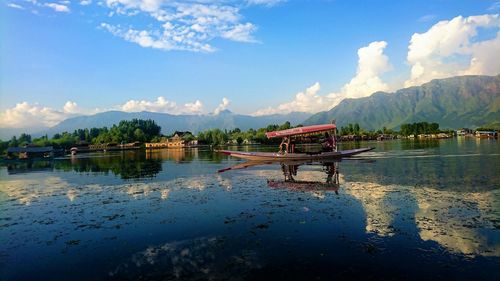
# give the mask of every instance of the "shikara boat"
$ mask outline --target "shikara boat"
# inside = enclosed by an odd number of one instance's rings
[[[255,161],[278,161],[325,160],[346,157],[369,151],[375,148],[371,147],[339,151],[331,151],[312,153],[297,153],[288,151],[288,145],[292,137],[317,134],[319,133],[335,131],[336,127],[334,124],[326,124],[322,125],[318,125],[294,128],[285,130],[269,132],[266,133],[267,138],[275,138],[279,137],[289,142],[280,144],[280,152],[247,152],[224,150],[218,150],[218,152],[235,157]],[[282,144],[287,145],[287,150],[283,151],[281,149]]]
[[[287,160],[285,161],[306,160],[323,160],[339,158],[346,157],[358,154],[372,150],[375,148],[371,147],[369,148],[363,148],[348,150],[327,152],[315,153],[287,153],[265,152],[246,152],[223,150],[219,150],[218,152],[235,157],[255,161],[280,161]]]

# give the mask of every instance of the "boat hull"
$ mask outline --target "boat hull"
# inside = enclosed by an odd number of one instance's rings
[[[324,152],[316,154],[296,153],[292,153],[282,154],[270,152],[243,152],[239,151],[219,150],[218,152],[231,156],[244,159],[255,161],[284,161],[307,160],[316,160],[335,159],[352,156],[354,155],[372,150],[375,148],[361,148],[357,149],[347,150],[332,152]]]

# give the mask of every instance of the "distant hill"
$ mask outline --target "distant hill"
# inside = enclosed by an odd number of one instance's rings
[[[242,130],[247,130],[251,128],[257,129],[272,124],[281,124],[288,121],[293,125],[301,124],[306,119],[312,115],[308,113],[294,112],[284,115],[279,114],[263,116],[252,116],[235,114],[227,110],[225,110],[216,115],[174,115],[163,113],[145,112],[136,112],[130,113],[118,111],[110,111],[88,116],[80,116],[67,119],[55,126],[33,135],[42,135],[46,134],[50,137],[56,133],[60,133],[65,131],[72,132],[76,129],[110,126],[118,123],[122,120],[130,120],[135,118],[142,119],[153,119],[162,129],[162,133],[167,134],[177,131],[190,131],[194,133],[212,128],[227,129],[239,128]]]
[[[327,123],[333,119],[337,120],[338,126],[344,126],[349,123],[359,123],[362,128],[369,129],[379,129],[385,127],[392,129],[398,129],[401,124],[426,121],[439,123],[441,128],[459,128],[463,127],[474,128],[485,125],[500,126],[500,75],[495,76],[462,76],[444,79],[433,80],[420,86],[412,87],[399,90],[394,93],[377,92],[368,97],[356,99],[346,99],[329,111],[317,113],[305,121],[304,125]]]

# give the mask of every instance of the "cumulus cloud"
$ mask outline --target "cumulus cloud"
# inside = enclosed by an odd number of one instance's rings
[[[85,113],[85,110],[81,109],[77,104],[76,102],[68,101],[67,101],[63,107],[63,112],[67,114],[81,114]]]
[[[4,112],[0,114],[0,126],[4,128],[23,128],[46,127],[53,126],[68,117],[68,114],[48,107],[43,107],[37,104],[30,104],[27,102],[22,102],[13,107],[8,109]]]
[[[80,5],[84,6],[92,4],[92,0],[82,0],[81,2],[80,0]]]
[[[500,20],[498,14],[490,15],[482,15],[466,17],[458,16],[452,19],[438,22],[426,32],[413,34],[409,43],[407,62],[410,67],[410,77],[403,83],[406,87],[420,85],[433,79],[444,78],[459,75],[497,75],[500,71]],[[288,113],[292,111],[303,111],[312,113],[332,108],[346,98],[359,98],[368,96],[377,91],[390,91],[389,85],[381,79],[381,75],[391,69],[388,57],[383,53],[388,43],[384,41],[376,41],[358,50],[358,65],[356,75],[338,91],[323,96],[319,94],[319,83],[315,84],[306,90],[295,95],[295,99],[274,107],[270,107],[256,111],[252,115],[264,115],[278,113]],[[493,32],[493,39],[477,36],[481,28]],[[424,20],[430,20],[428,15]]]
[[[184,106],[189,114],[190,113],[198,114],[203,112],[203,105],[201,101],[199,100],[194,101],[196,102],[190,103],[186,103]]]
[[[37,103],[32,104],[25,101],[15,105],[14,107],[6,109],[4,112],[0,112],[0,128],[26,128],[49,127],[53,126],[68,118],[80,115],[89,115],[104,111],[106,109],[90,109],[82,108],[75,102],[71,101],[67,101],[64,105],[62,109],[56,109],[46,106],[42,106]]]
[[[316,112],[329,109],[331,102],[328,97],[319,95],[320,88],[320,83],[316,82],[305,90],[296,94],[294,100],[279,105],[275,107],[268,107],[257,111],[251,114],[257,116],[275,114],[280,113],[301,112]]]
[[[500,40],[500,32],[498,31],[493,39],[488,39],[482,40],[477,36],[480,29],[494,29],[498,30],[500,28],[500,21],[498,14],[492,15],[482,15],[466,17],[458,16],[450,20],[446,20],[438,22],[427,31],[423,33],[416,33],[411,37],[407,59],[408,64],[411,66],[411,74],[409,79],[405,82],[405,86],[410,86],[419,85],[433,79],[442,78],[458,75],[472,74],[495,75],[500,72],[500,54],[499,50]]]
[[[348,83],[342,87],[340,94],[346,98],[358,98],[368,96],[377,91],[385,91],[389,89],[388,85],[381,80],[380,75],[385,72],[391,69],[388,58],[383,52],[387,45],[386,41],[377,41],[369,44],[369,45],[358,50],[358,64],[356,76]],[[339,94],[330,94],[331,98]]]
[[[195,102],[178,105],[175,101],[170,101],[161,96],[155,100],[151,101],[145,100],[128,100],[125,104],[117,106],[116,108],[123,111],[128,112],[136,112],[145,111],[165,113],[176,114],[186,113],[189,114],[197,114],[202,113],[203,109],[203,105],[201,101],[197,100]]]
[[[61,109],[55,109],[50,107],[42,106],[36,103],[32,104],[25,102],[18,103],[14,107],[6,109],[5,111],[0,113],[0,128],[24,128],[51,127],[68,118],[80,115],[88,115],[111,110],[119,110],[127,112],[136,112],[145,111],[175,114],[201,114],[204,110],[204,104],[199,100],[182,104],[177,104],[176,102],[170,101],[161,96],[152,101],[144,100],[130,100],[122,104],[106,108],[100,108],[90,109],[81,107],[75,102],[71,101],[67,101]],[[229,101],[223,102],[227,107]]]
[[[229,99],[228,99],[225,97],[224,97],[221,102],[214,111],[215,116],[216,115],[218,114],[222,111],[227,109],[230,103]]]
[[[356,74],[350,81],[341,88],[340,92],[335,92],[323,96],[319,94],[320,88],[320,84],[317,82],[302,92],[297,93],[294,100],[279,105],[275,107],[270,107],[256,111],[251,115],[266,115],[278,113],[289,113],[295,111],[315,113],[319,111],[329,110],[346,98],[358,98],[368,96],[377,91],[384,91],[388,90],[389,86],[381,80],[380,75],[391,68],[388,58],[383,52],[388,44],[384,41],[371,42],[368,46],[358,49],[358,65]]]
[[[120,107],[121,110],[127,112],[138,112],[142,111],[163,112],[168,112],[172,110],[177,106],[175,102],[171,102],[160,96],[156,101],[138,100],[130,100],[128,101]]]

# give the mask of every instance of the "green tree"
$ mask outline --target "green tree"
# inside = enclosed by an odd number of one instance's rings
[[[16,136],[13,136],[10,141],[9,144],[10,147],[17,147],[19,145],[19,141],[17,140]]]
[[[135,129],[133,136],[134,134],[134,140],[142,142],[145,141],[146,134],[145,136],[145,134],[140,128],[136,128],[138,129]]]
[[[19,145],[23,145],[31,143],[32,141],[31,135],[24,133],[23,133],[19,136],[18,141]]]

